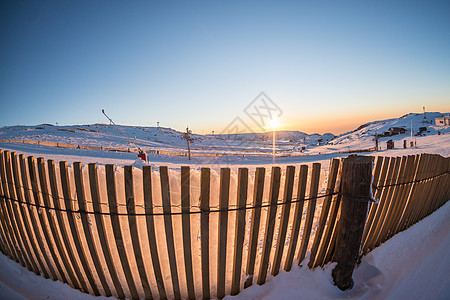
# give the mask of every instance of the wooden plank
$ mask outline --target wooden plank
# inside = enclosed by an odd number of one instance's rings
[[[64,283],[68,282],[64,272],[67,272],[72,283],[76,281],[72,269],[69,264],[66,254],[64,251],[61,240],[59,234],[57,230],[57,225],[52,214],[49,209],[45,209],[48,223],[50,228],[51,233],[56,246],[56,254],[61,260],[63,264],[64,268],[58,269]],[[43,158],[37,158],[39,180],[41,188],[41,193],[44,207],[50,207],[48,187],[47,179],[45,169],[45,163]]]
[[[394,217],[395,211],[399,201],[399,196],[401,193],[402,188],[402,184],[404,181],[406,165],[406,157],[404,156],[400,158],[400,162],[398,172],[396,172],[396,179],[394,184],[393,189],[391,200],[388,208],[386,212],[386,216],[383,224],[381,228],[381,231],[378,238],[378,244],[382,243],[388,239],[388,232],[390,231],[393,217]]]
[[[244,289],[252,285],[256,259],[259,232],[261,215],[261,208],[264,190],[265,168],[261,167],[257,167],[255,172],[255,176],[253,196],[253,201],[252,206],[255,207],[252,211],[251,224],[250,235],[249,240],[250,246],[248,249],[246,273],[246,279],[244,283]],[[225,206],[224,204],[224,208],[228,207],[228,199]],[[225,263],[225,256],[223,259],[223,263]],[[226,238],[226,231],[225,233],[225,240]],[[219,226],[223,227],[222,224]]]
[[[115,166],[111,164],[105,165],[106,175],[106,180],[108,203],[109,208],[111,216],[111,221],[115,242],[119,257],[125,277],[130,294],[132,299],[140,299],[139,295],[137,291],[128,260],[120,227],[120,222],[118,214],[118,209],[116,189],[115,170]]]
[[[291,241],[288,250],[287,256],[284,267],[284,271],[290,271],[292,267],[294,257],[297,245],[299,234],[302,217],[305,196],[306,192],[308,171],[308,165],[301,165],[300,167],[299,174],[296,204],[294,212],[292,230],[291,237]]]
[[[368,235],[367,244],[363,247],[366,248],[365,252],[372,250],[376,246],[377,236],[378,236],[384,219],[386,214],[387,209],[389,205],[390,198],[389,193],[391,189],[390,185],[394,183],[395,177],[396,172],[397,172],[396,168],[398,168],[398,159],[394,157],[392,158],[385,158],[385,163],[389,163],[387,174],[385,180],[382,184],[383,188],[382,188],[378,206],[379,206],[374,220],[377,220],[376,224],[373,224]]]
[[[2,195],[0,200],[2,203],[0,206],[0,230],[2,241],[2,247],[3,245],[2,253],[3,253],[11,259],[14,260],[14,253],[12,248],[9,234],[8,229],[6,223],[5,215],[4,206],[3,202],[6,201],[2,191]],[[2,190],[1,185],[0,186],[0,190]]]
[[[319,247],[319,245],[322,239],[322,235],[327,221],[332,198],[335,191],[335,186],[339,168],[339,159],[332,159],[330,166],[330,170],[325,194],[329,195],[324,198],[320,217],[319,221],[319,225],[316,231],[314,241],[312,245],[310,259],[308,265],[309,269],[317,267],[315,264],[316,255]]]
[[[167,299],[167,297],[164,285],[164,277],[163,279],[158,253],[158,249],[156,239],[154,222],[153,209],[152,183],[151,178],[151,166],[143,166],[143,181],[144,203],[145,210],[146,216],[146,222],[148,239],[149,243],[150,253],[152,261],[154,273],[156,280],[160,299]]]
[[[399,172],[401,160],[400,156],[395,158],[393,158],[394,163],[394,167],[390,182],[385,199],[385,205],[382,212],[380,221],[379,222],[379,226],[378,231],[375,236],[373,247],[377,247],[381,243],[383,242],[383,235],[385,231],[386,224],[390,216],[390,212],[392,208],[393,202],[395,199],[395,194],[397,187],[397,182],[399,179]]]
[[[4,199],[1,203],[3,215],[2,221],[5,233],[6,233],[6,237],[9,243],[8,244],[10,250],[11,258],[17,262],[23,265],[24,263],[15,245],[17,245],[11,224],[11,218],[8,213],[7,206],[7,199]],[[3,156],[4,154],[2,149],[0,149],[0,176],[2,183],[3,194],[5,195],[5,198],[9,198],[9,194],[7,182],[6,178],[6,174],[3,162]]]
[[[202,278],[202,299],[209,299],[210,297],[209,267],[209,215],[210,207],[209,209],[210,193],[210,168],[201,168],[200,205],[202,211],[201,216],[201,256]]]
[[[399,196],[398,197],[398,202],[393,212],[393,216],[391,222],[389,226],[390,229],[387,234],[389,238],[398,233],[398,229],[400,222],[400,218],[406,208],[406,204],[407,198],[411,184],[407,184],[413,179],[416,161],[414,156],[411,155],[406,157],[406,165]]]
[[[313,223],[316,204],[318,192],[321,165],[318,163],[313,163],[312,174],[311,179],[309,196],[308,207],[305,223],[305,226],[302,238],[299,255],[298,256],[298,265],[301,265],[301,263],[305,257],[310,237],[312,227]]]
[[[362,252],[366,253],[373,249],[373,241],[380,225],[382,213],[384,209],[386,201],[384,199],[387,192],[388,188],[383,186],[388,184],[391,180],[393,169],[395,162],[389,157],[385,157],[384,160],[382,169],[379,180],[375,189],[375,195],[374,195],[379,202],[376,206],[376,211],[374,216],[372,222],[366,225],[368,231],[366,236],[362,243]]]
[[[435,205],[437,191],[438,191],[440,181],[442,177],[436,177],[432,179],[430,190],[429,196],[430,195],[429,199],[430,199],[429,203],[430,203],[427,208],[426,215],[427,216],[433,212],[434,212],[436,204]],[[443,170],[443,166],[441,162],[441,156],[435,154],[436,158],[436,167],[434,170],[434,175],[432,176],[438,176]]]
[[[413,212],[416,204],[416,198],[418,194],[419,183],[418,181],[421,177],[422,171],[425,165],[427,159],[424,154],[419,154],[421,155],[416,155],[416,162],[418,159],[418,164],[416,167],[414,174],[413,182],[410,190],[408,196],[405,210],[402,216],[402,220],[400,226],[400,230],[405,230]]]
[[[369,156],[349,156],[344,160],[341,179],[342,183],[341,187],[342,191],[341,214],[337,231],[337,239],[336,250],[332,259],[338,263],[332,271],[332,276],[334,283],[343,291],[352,288],[354,282],[352,278],[352,274],[359,258],[361,242],[367,215],[368,201],[358,201],[358,198],[367,199],[370,195],[372,176],[372,170],[373,158]]]
[[[260,285],[264,284],[266,280],[269,261],[270,253],[272,246],[277,209],[277,205],[279,193],[280,183],[281,171],[279,167],[272,167],[270,184],[270,190],[269,194],[270,200],[270,205],[268,208],[265,231],[264,241],[261,262],[258,274],[257,284]]]
[[[436,155],[437,163],[437,167],[435,171],[435,175],[436,177],[431,181],[433,181],[431,189],[430,198],[430,204],[427,209],[426,215],[428,215],[432,213],[437,209],[438,205],[438,200],[441,189],[442,179],[443,179],[442,172],[444,172],[443,158],[439,155]]]
[[[247,200],[248,178],[248,168],[239,168],[238,173],[237,201],[237,206],[240,210],[236,211],[235,228],[235,241],[234,246],[233,265],[232,276],[231,295],[237,295],[240,290],[240,285],[242,265],[243,248],[245,233],[245,209]]]
[[[408,222],[408,227],[411,226],[416,223],[420,214],[421,208],[424,201],[422,200],[424,199],[426,195],[425,191],[426,187],[426,183],[425,179],[426,179],[431,166],[432,160],[432,159],[431,155],[427,154],[425,154],[425,160],[422,170],[421,168],[419,179],[420,181],[417,188],[415,198],[413,210],[410,218]]]
[[[177,299],[181,299],[180,287],[179,284],[177,266],[175,250],[173,238],[173,229],[171,211],[170,188],[169,186],[168,169],[166,166],[160,166],[160,178],[162,199],[164,218],[164,222],[166,237],[166,241],[168,253],[171,276],[173,288],[174,298]]]
[[[191,243],[190,213],[190,168],[187,166],[181,166],[181,195],[182,219],[182,226],[183,246],[185,267],[187,288],[188,295],[188,299],[196,299],[195,295],[194,280],[192,260]]]
[[[125,295],[121,284],[116,271],[116,267],[112,258],[110,247],[107,239],[107,235],[104,221],[101,214],[102,212],[100,206],[101,201],[100,196],[98,181],[97,164],[93,163],[88,164],[89,172],[89,183],[91,194],[91,199],[92,199],[94,215],[103,255],[114,286],[117,294],[117,297],[122,299],[125,298]]]
[[[78,203],[82,224],[90,254],[99,279],[104,290],[106,296],[108,297],[112,295],[111,291],[105,277],[102,266],[99,259],[98,255],[97,250],[94,243],[92,234],[92,230],[87,212],[85,195],[84,188],[84,184],[82,172],[82,166],[80,162],[74,162],[74,176]]]
[[[152,299],[152,294],[147,277],[146,273],[140,245],[135,213],[134,187],[133,186],[133,166],[124,166],[125,188],[125,195],[128,218],[129,228],[131,236],[132,244],[135,258],[144,293],[146,299]]]
[[[100,294],[98,288],[94,279],[89,265],[87,262],[86,256],[83,245],[81,243],[81,234],[76,226],[75,221],[74,215],[76,210],[75,208],[74,201],[71,197],[71,189],[69,184],[69,180],[68,167],[67,162],[61,161],[59,164],[62,189],[64,198],[65,208],[67,211],[67,217],[72,235],[72,238],[82,266],[94,295],[99,296]]]
[[[17,242],[16,244],[18,248],[19,260],[21,260],[21,264],[27,268],[28,270],[32,270],[31,265],[26,255],[23,245],[26,241],[24,234],[22,225],[20,221],[15,203],[11,199],[6,202],[7,211],[9,215],[11,226],[12,224],[13,233]],[[3,158],[3,162],[0,161],[1,166],[2,170],[2,175],[6,169],[6,179],[9,193],[9,197],[14,200],[18,200],[17,199],[14,187],[14,183],[12,177],[10,158],[10,152],[5,150]]]
[[[14,151],[11,155],[11,164],[13,176],[16,198],[21,204],[18,205],[19,209],[18,213],[15,205],[14,208],[15,212],[17,215],[16,220],[22,219],[23,225],[25,232],[21,229],[22,240],[31,264],[32,270],[35,274],[40,275],[39,269],[34,259],[32,249],[33,249],[35,255],[38,256],[37,248],[33,244],[32,235],[25,209],[23,205],[24,201],[21,191],[21,184],[18,169],[17,159],[17,155]],[[18,216],[20,211],[20,217]],[[31,244],[31,249],[29,244],[29,243]]]
[[[226,252],[227,242],[228,213],[229,198],[230,180],[230,168],[221,168],[220,175],[219,200],[219,211],[220,209],[218,227],[219,225],[218,241],[217,270],[217,298],[221,299],[225,297]]]
[[[291,166],[287,166],[286,170],[283,200],[285,204],[281,205],[281,215],[280,226],[278,231],[278,235],[276,248],[272,266],[271,273],[274,276],[278,275],[280,269],[286,236],[288,229],[288,224],[291,206],[293,190],[294,182],[295,171],[295,167]]]
[[[377,191],[376,187],[380,184],[379,183],[383,162],[383,157],[377,157],[374,172],[372,184],[372,191],[374,199],[378,199],[375,195]],[[362,241],[362,245],[365,242],[370,226],[372,223],[378,206],[377,203],[372,202],[370,205],[368,217],[366,222],[366,226],[364,231]]]
[[[31,228],[33,228],[34,235],[40,250],[40,252],[46,264],[50,274],[47,271],[36,249],[35,250],[36,258],[43,274],[44,278],[49,278],[51,273],[53,280],[56,280],[56,276],[47,254],[43,243],[43,239],[40,234],[36,220],[35,211],[30,204],[31,204],[30,188],[29,187],[26,166],[24,154],[20,154],[19,158],[21,169],[22,184],[24,193],[25,202],[28,204],[27,207],[31,223]],[[35,243],[31,242],[32,246],[37,244]]]
[[[437,165],[437,156],[435,155],[430,155],[431,157],[430,169],[427,169],[427,173],[425,177],[428,180],[425,180],[425,187],[424,187],[421,199],[419,211],[417,216],[416,221],[417,222],[424,218],[427,214],[428,213],[426,213],[430,204],[430,200],[431,188],[433,184],[434,180],[431,178],[438,173],[436,173]]]
[[[34,197],[34,201],[37,206],[37,213],[38,217],[44,237],[44,241],[45,241],[50,252],[53,262],[61,277],[65,275],[64,274],[61,265],[58,259],[58,255],[56,253],[44,218],[44,214],[39,212],[41,208],[41,195],[38,188],[38,183],[37,181],[35,161],[33,156],[28,156],[28,168],[31,186],[32,186],[32,192]],[[52,280],[58,280],[56,273],[52,273]]]
[[[47,162],[49,178],[51,192],[53,200],[53,207],[55,207],[55,212],[59,227],[62,237],[67,253],[68,258],[76,275],[77,280],[71,279],[73,284],[75,288],[80,289],[85,293],[89,293],[89,290],[87,288],[86,283],[78,265],[78,262],[76,261],[74,251],[68,237],[67,229],[65,224],[61,210],[60,199],[56,181],[56,175],[55,164],[53,160],[48,160]]]

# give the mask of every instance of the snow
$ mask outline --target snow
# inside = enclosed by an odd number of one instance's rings
[[[225,299],[367,299],[450,299],[450,254],[448,250],[450,246],[450,205],[448,201],[443,207],[407,230],[398,234],[363,258],[361,263],[354,272],[353,277],[355,284],[352,290],[343,292],[333,285],[331,272],[336,263],[326,265],[325,270],[319,269],[314,271],[304,267],[300,268],[295,268],[290,272],[282,272],[262,286],[252,286],[234,297],[229,296]]]
[[[323,269],[311,270],[305,267],[293,267],[291,272],[282,271],[277,277],[269,276],[267,282],[263,286],[254,285],[246,289],[236,296],[227,296],[226,299],[379,299],[450,299],[450,254],[448,250],[450,246],[450,205],[448,201],[443,207],[407,230],[396,235],[385,243],[364,257],[353,275],[355,284],[352,290],[342,292],[332,284],[331,271],[335,264],[329,264]],[[95,297],[71,288],[66,284],[41,277],[36,275],[0,253],[0,299],[108,299],[104,297]]]
[[[256,167],[266,167],[268,176],[272,165],[281,166],[283,173],[287,165],[321,163],[321,186],[325,186],[330,158],[348,157],[349,153],[338,153],[344,151],[370,148],[374,146],[373,137],[376,131],[379,135],[391,127],[404,126],[408,131],[404,134],[380,138],[381,151],[363,153],[364,155],[385,156],[401,156],[422,153],[435,153],[446,157],[450,156],[450,127],[423,123],[423,114],[409,114],[400,118],[368,123],[353,131],[334,138],[332,134],[318,135],[309,135],[299,132],[277,132],[277,157],[272,157],[271,133],[212,136],[193,135],[195,140],[192,161],[183,156],[148,154],[149,164],[137,158],[136,153],[118,152],[99,150],[69,149],[19,143],[0,142],[0,149],[17,152],[25,155],[68,162],[69,166],[78,161],[83,162],[85,173],[88,162],[100,165],[116,164],[117,182],[123,182],[123,166],[134,165],[136,199],[142,199],[140,194],[142,190],[141,169],[145,165],[169,167],[171,199],[175,205],[180,204],[179,175],[181,166],[191,166],[191,187],[199,187],[200,167],[211,167],[211,206],[217,206],[218,174],[221,167],[232,168],[230,199],[236,199],[236,180],[238,167],[247,167],[252,177]],[[450,208],[448,202],[443,208],[410,229],[399,234],[364,257],[361,264],[354,274],[355,286],[351,291],[342,292],[331,284],[332,265],[313,271],[305,267],[295,268],[289,273],[282,272],[276,277],[269,276],[266,285],[249,287],[236,297],[245,299],[276,298],[316,299],[339,298],[361,299],[386,298],[448,298],[450,294],[450,265],[448,253],[450,225],[449,220]],[[115,127],[103,124],[59,127],[46,125],[0,127],[0,139],[45,141],[80,145],[125,148],[134,146]],[[83,294],[60,282],[54,282],[35,275],[1,254],[0,259],[0,299],[27,299],[57,298],[90,299],[89,295]],[[182,137],[182,133],[168,128],[121,126],[122,130],[144,150],[167,150],[183,152],[186,142]],[[191,217],[191,223],[194,275],[200,273],[200,243],[198,239],[200,226],[199,218]],[[410,123],[416,128],[427,126],[425,136],[414,137],[415,147],[403,148],[403,140],[411,141]],[[153,172],[154,205],[161,205],[159,181],[159,172]],[[180,230],[174,230],[175,252],[182,252]],[[211,268],[211,278],[215,278],[217,255],[213,250],[210,254]],[[163,225],[156,228],[158,244],[165,245],[165,234]],[[167,258],[162,263],[163,277],[171,281]],[[117,184],[118,203],[125,203],[123,185]],[[396,148],[386,151],[385,142],[390,139],[394,140]],[[199,199],[199,188],[192,188],[191,199]],[[210,228],[218,228],[217,217],[210,217]],[[105,181],[100,179],[100,192],[105,200]],[[442,113],[427,113],[428,120],[433,120]],[[174,226],[181,229],[181,219],[173,217]],[[201,284],[195,275],[196,294],[200,293]],[[132,255],[131,240],[126,240],[128,255]],[[217,234],[210,234],[210,244],[217,243]],[[146,270],[150,281],[156,282],[151,270]],[[104,178],[104,168],[99,166],[99,179]],[[227,261],[230,261],[232,246],[227,248]],[[167,250],[163,246],[159,256],[166,257]],[[127,221],[122,220],[124,233],[128,231]],[[252,180],[249,180],[248,196],[252,194]],[[142,242],[145,251],[148,244],[144,234]],[[317,145],[319,137],[329,144]],[[136,269],[134,259],[129,259],[132,269]],[[180,285],[185,286],[185,278],[180,275]],[[234,235],[234,227],[229,225],[229,234]],[[150,258],[146,256],[146,266],[151,266]],[[246,220],[247,228],[251,214],[247,213]],[[306,151],[299,152],[302,145],[306,145]],[[117,258],[116,250],[112,247],[113,256]],[[227,279],[232,269],[227,267]],[[229,218],[233,220],[234,214],[230,213]],[[206,155],[212,153],[219,154],[215,156]],[[179,269],[179,274],[183,274],[184,270]],[[215,289],[213,281],[210,288]],[[93,219],[94,233],[96,224]],[[124,275],[118,270],[122,279]]]

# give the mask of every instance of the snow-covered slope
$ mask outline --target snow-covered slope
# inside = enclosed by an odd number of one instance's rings
[[[376,134],[380,136],[383,141],[385,140],[392,139],[396,140],[404,138],[411,137],[411,130],[414,136],[419,133],[420,127],[426,127],[427,130],[421,134],[422,136],[438,134],[439,133],[448,133],[450,129],[450,126],[439,126],[435,124],[435,118],[444,116],[444,114],[437,112],[426,113],[426,121],[424,121],[424,114],[410,113],[398,118],[384,120],[371,122],[361,125],[355,130],[341,135],[330,141],[334,145],[350,143],[356,141],[360,142],[364,140],[367,141],[373,141]],[[387,133],[390,128],[404,128],[406,133],[397,135],[389,136],[387,135],[383,136],[383,133]]]

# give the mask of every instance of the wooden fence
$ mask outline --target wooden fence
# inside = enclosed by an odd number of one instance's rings
[[[321,177],[321,164],[313,163],[311,171],[307,165],[289,166],[283,172],[279,167],[257,168],[252,175],[243,167],[235,174],[228,168],[222,168],[219,175],[208,168],[202,168],[199,172],[183,166],[179,172],[161,166],[157,172],[147,165],[142,170],[127,166],[121,171],[113,165],[100,166],[75,163],[70,168],[66,162],[56,163],[52,160],[37,159],[0,150],[0,251],[38,275],[64,282],[86,293],[124,298],[222,298],[227,294],[234,295],[254,283],[264,284],[269,275],[276,276],[281,270],[290,271],[294,263],[312,268],[323,266],[333,258],[341,195],[339,181],[342,162],[338,159],[331,159],[327,178]],[[449,199],[449,159],[436,155],[421,154],[399,158],[377,157],[373,173],[373,196],[380,201],[371,204],[362,243],[362,253],[366,253],[389,238],[433,212]]]

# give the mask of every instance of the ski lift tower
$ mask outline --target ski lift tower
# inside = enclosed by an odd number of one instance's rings
[[[423,123],[428,123],[428,121],[426,115],[425,106],[423,106],[423,115],[424,115],[423,119]]]

